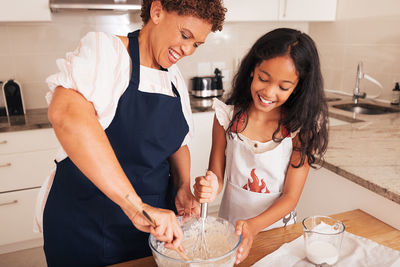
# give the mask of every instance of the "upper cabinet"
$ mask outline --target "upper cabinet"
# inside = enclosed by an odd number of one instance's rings
[[[337,0],[279,0],[279,16],[278,20],[283,21],[334,21],[336,18],[336,14]]]
[[[274,21],[278,20],[279,0],[252,0],[248,1],[238,0],[224,0],[224,5],[227,9],[226,17],[226,21]]]
[[[0,21],[7,22],[36,21],[51,21],[51,16],[49,6],[49,0],[0,0],[0,8],[1,12],[0,17]]]
[[[242,0],[225,0],[224,5],[228,10],[226,16],[226,21],[334,21],[336,17],[336,12],[337,0],[252,0],[246,2]]]

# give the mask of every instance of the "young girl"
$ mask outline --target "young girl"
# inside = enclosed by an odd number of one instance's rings
[[[281,28],[267,33],[256,42],[241,63],[233,82],[233,91],[226,103],[214,99],[215,116],[214,120],[212,148],[210,157],[209,168],[205,177],[197,177],[194,189],[196,199],[201,203],[213,201],[218,193],[222,191],[224,173],[227,178],[219,215],[236,225],[236,234],[242,235],[242,242],[238,250],[236,265],[247,257],[255,235],[261,231],[294,223],[296,219],[295,208],[301,194],[310,166],[325,153],[327,145],[327,106],[325,101],[318,52],[312,39],[306,34],[293,29]]]

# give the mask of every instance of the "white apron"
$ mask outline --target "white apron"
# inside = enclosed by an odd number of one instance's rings
[[[226,137],[227,145],[225,153],[226,161],[225,176],[227,180],[219,212],[219,216],[226,219],[234,224],[240,219],[244,220],[257,216],[269,208],[280,196],[282,192],[287,170],[292,152],[292,139],[296,134],[291,134],[280,143],[276,143],[272,140],[264,143],[252,140],[240,134],[233,133],[233,138]],[[229,106],[218,100],[214,100],[214,107],[218,121],[226,130],[232,117],[233,111],[233,106]],[[267,226],[264,230],[285,226],[296,222],[296,212],[292,211],[284,217],[268,227]]]

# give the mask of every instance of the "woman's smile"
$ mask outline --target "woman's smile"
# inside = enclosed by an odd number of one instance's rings
[[[181,55],[177,52],[171,48],[169,48],[168,51],[168,56],[171,63],[174,64],[181,58]]]

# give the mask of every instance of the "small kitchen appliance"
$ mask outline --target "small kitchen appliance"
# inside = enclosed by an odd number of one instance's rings
[[[215,76],[210,76],[194,77],[191,79],[192,83],[192,88],[191,93],[194,97],[201,98],[215,97],[222,96],[223,92],[223,85],[221,71],[217,68],[215,68],[214,72]]]
[[[0,95],[0,117],[2,117],[3,115],[3,117],[7,116],[5,104],[5,98],[3,92],[1,92]],[[0,88],[3,83],[4,82],[0,81]]]
[[[5,105],[7,116],[24,115],[25,111],[22,92],[20,84],[16,81],[11,79],[3,83],[2,90],[2,94],[5,101]]]

